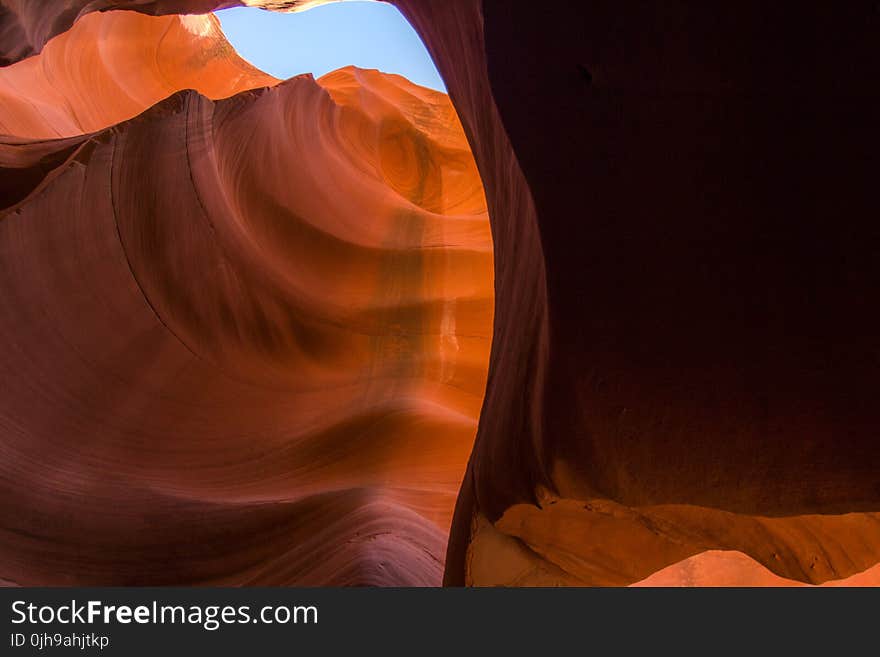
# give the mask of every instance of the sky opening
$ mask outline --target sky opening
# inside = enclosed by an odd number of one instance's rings
[[[413,28],[395,6],[379,2],[346,1],[321,6],[295,14],[265,11],[257,8],[239,7],[216,12],[226,36],[241,56],[263,71],[282,79],[310,72],[317,78],[327,73],[349,65],[403,75],[416,84],[446,92],[446,88],[426,48]]]

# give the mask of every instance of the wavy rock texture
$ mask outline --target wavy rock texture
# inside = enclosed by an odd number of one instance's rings
[[[333,0],[4,0],[0,5],[0,65],[6,65],[40,52],[51,38],[70,29],[77,20],[93,12],[101,12],[113,9],[126,9],[150,15],[187,14],[200,14],[218,9],[245,5],[286,12],[295,12],[319,6]]]
[[[40,55],[0,70],[0,103],[4,107],[0,119],[0,133],[37,139],[64,137],[96,131],[133,117],[180,89],[194,89],[212,99],[225,98],[244,90],[277,84],[278,80],[258,70],[239,57],[223,35],[218,21],[213,15],[150,17],[133,12],[116,11],[84,16],[73,28],[51,41]]]
[[[426,41],[446,82],[484,180],[495,249],[496,312],[487,389],[475,444],[456,507],[446,564],[447,584],[687,584],[878,583],[880,488],[877,472],[880,427],[874,398],[880,371],[876,342],[880,321],[874,300],[880,279],[874,156],[880,144],[876,82],[880,68],[876,37],[880,15],[869,1],[830,5],[748,2],[725,6],[702,3],[554,3],[545,10],[500,0],[395,1]],[[37,41],[4,44],[6,54]]]
[[[452,508],[472,443],[485,382],[492,321],[492,253],[485,201],[474,161],[447,96],[377,72],[345,68],[319,80],[304,76],[215,102],[193,91],[179,92],[133,119],[103,131],[56,141],[5,140],[0,149],[3,180],[18,180],[19,196],[0,218],[2,380],[11,383],[0,398],[1,578],[21,584],[439,584]]]

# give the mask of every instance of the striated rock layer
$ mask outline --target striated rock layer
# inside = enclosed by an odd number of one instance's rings
[[[0,342],[0,381],[0,578],[19,584],[172,584],[439,585],[452,509],[472,443],[486,376],[492,317],[492,252],[485,200],[475,164],[448,97],[393,76],[348,67],[316,81],[307,75],[214,102],[194,91],[178,92],[133,119],[102,131],[47,142],[5,137],[0,144],[0,179],[19,182],[7,194],[0,220]],[[81,105],[46,122],[46,129],[71,130],[70,115],[91,126],[111,117],[87,114]],[[181,30],[178,19],[135,18],[167,24],[164,39],[183,38],[198,47],[206,36]],[[130,19],[110,14],[87,17],[88,34],[102,34],[101,21],[129,26]],[[115,68],[130,65],[121,55],[92,79],[115,81]],[[54,41],[40,57],[53,57]],[[82,39],[78,24],[68,37]]]
[[[879,280],[876,176],[879,52],[875,43],[880,15],[867,0],[837,7],[816,3],[740,3],[724,7],[699,3],[558,2],[536,11],[534,4],[484,0],[395,0],[427,43],[444,77],[485,183],[495,251],[496,312],[487,388],[476,440],[457,503],[446,563],[447,584],[719,584],[844,583],[877,584],[880,429],[874,398],[880,373],[876,344],[880,321],[874,300]],[[39,42],[39,38],[4,42],[6,58]],[[2,31],[28,22],[2,19]],[[164,12],[165,7],[139,4],[142,11]],[[175,3],[199,11],[204,2]]]

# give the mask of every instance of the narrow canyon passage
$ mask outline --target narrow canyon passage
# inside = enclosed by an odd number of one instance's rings
[[[195,505],[196,515],[230,514],[201,535],[182,571],[220,582],[232,571],[287,582],[433,583],[442,568],[447,585],[875,585],[880,583],[880,417],[877,413],[880,261],[876,175],[880,14],[875,3],[681,3],[555,2],[546,6],[501,0],[393,0],[424,41],[449,91],[449,101],[414,105],[395,79],[353,70],[271,86],[246,66],[216,79],[239,87],[177,95],[157,92],[144,116],[90,138],[76,137],[101,111],[51,117],[38,98],[22,97],[17,120],[33,134],[9,138],[0,149],[4,188],[16,198],[0,222],[4,242],[4,379],[20,383],[3,397],[3,448],[17,463],[2,472],[5,563],[34,568],[34,550],[56,558],[64,526],[45,536],[85,490],[124,509],[119,483],[97,483],[108,453],[137,468],[120,473],[152,513],[171,504]],[[0,59],[19,67],[101,9],[127,8],[164,17],[243,4],[213,0],[67,1],[63,11],[34,10],[21,0],[0,0]],[[379,431],[373,421],[327,430],[333,437],[255,458],[271,483],[300,463],[283,502],[240,478],[249,460],[223,436],[271,432],[311,417],[315,427],[364,397],[410,428]],[[150,397],[131,400],[104,382],[114,366],[94,362],[92,341],[106,348],[142,349],[113,376],[141,382]],[[288,138],[323,167],[318,174],[291,158],[295,181],[272,179],[283,152],[250,158],[255,149]],[[85,321],[88,302],[142,335],[135,348]],[[351,301],[337,308],[329,275],[339,248],[347,253]],[[337,465],[353,435],[392,468]],[[110,262],[131,281],[130,299],[110,302]],[[301,530],[316,540],[280,555],[267,530],[289,538]],[[338,582],[321,574],[326,549],[352,567]],[[68,368],[104,391],[93,399],[57,375]],[[292,102],[325,119],[320,131],[300,129]],[[148,438],[180,427],[196,441],[160,445]],[[251,118],[264,112],[283,116],[283,138]],[[457,112],[461,129],[447,136],[433,121],[445,112]],[[95,267],[95,285],[76,286],[84,270],[64,245]],[[214,560],[198,550],[221,535],[230,553]],[[179,490],[162,468],[183,463],[188,486]],[[193,467],[201,443],[218,444],[205,470]],[[247,1],[274,10],[305,9],[317,3]],[[356,221],[367,199],[376,206],[376,224]],[[136,416],[138,441],[113,433]],[[52,222],[59,205],[89,219]],[[149,153],[149,179],[138,178],[137,153]],[[75,545],[76,562],[101,553],[91,545]],[[444,564],[441,553],[455,489],[457,494]],[[351,195],[333,194],[328,172],[337,175]],[[297,401],[265,392],[298,385]],[[352,396],[320,399],[329,382]],[[141,539],[157,519],[136,515]],[[162,222],[142,222],[143,201]],[[167,542],[163,559],[179,553],[181,543]],[[144,562],[139,542],[125,564]],[[300,496],[310,474],[323,483]],[[108,127],[133,115],[100,118]],[[174,377],[174,396],[159,385]]]

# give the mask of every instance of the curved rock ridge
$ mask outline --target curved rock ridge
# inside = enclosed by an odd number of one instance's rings
[[[880,374],[876,345],[880,319],[874,300],[880,281],[874,156],[880,145],[876,81],[880,68],[876,37],[880,15],[870,0],[848,3],[845,9],[819,4],[707,3],[555,3],[545,11],[502,0],[394,0],[423,38],[443,76],[484,181],[494,244],[496,307],[488,381],[477,435],[457,502],[445,565],[446,584],[688,584],[874,583],[880,550],[876,534],[880,497],[877,475],[880,423],[874,398]],[[178,9],[204,10],[205,2],[179,0]],[[52,161],[22,178],[36,181]],[[3,52],[29,45],[10,38]],[[16,22],[0,17],[0,33]]]
[[[133,117],[175,92],[191,88],[212,99],[225,98],[247,89],[277,84],[279,80],[260,71],[239,57],[222,33],[219,22],[213,14],[153,17],[130,11],[114,11],[86,15],[69,30],[53,39],[40,54],[0,70],[0,134],[37,139],[64,137],[100,130]]]
[[[3,0],[0,4],[0,66],[10,64],[40,52],[50,39],[70,29],[77,20],[93,12],[102,12],[114,9],[127,9],[149,15],[190,14],[201,14],[220,9],[245,5],[277,11],[294,12],[306,10],[335,0]]]
[[[180,91],[132,120],[99,132],[53,141],[6,140],[0,146],[1,179],[25,181],[0,217],[0,276],[4,282],[0,360],[3,381],[15,381],[0,398],[0,565],[0,578],[18,584],[180,584],[439,585],[448,526],[474,434],[485,383],[492,319],[492,244],[480,178],[448,97],[381,73],[347,68],[316,81],[307,75],[215,102],[193,91]]]
[[[775,586],[780,587],[809,586],[800,581],[782,578],[776,575],[743,553],[735,551],[706,551],[658,571],[646,579],[631,585],[635,587],[677,587],[710,586],[740,587],[745,586]],[[818,586],[837,587],[853,587],[880,586],[880,564],[844,579],[828,581]]]
[[[482,517],[469,545],[470,583],[476,585],[538,585],[619,586],[641,581],[641,586],[768,586],[812,582],[833,585],[880,584],[875,547],[880,538],[880,514],[807,515],[775,518],[725,512],[720,510],[684,505],[661,505],[646,507],[629,507],[603,499],[577,500],[543,495],[540,508],[526,503],[513,506],[494,524]],[[857,535],[859,542],[840,539]]]

